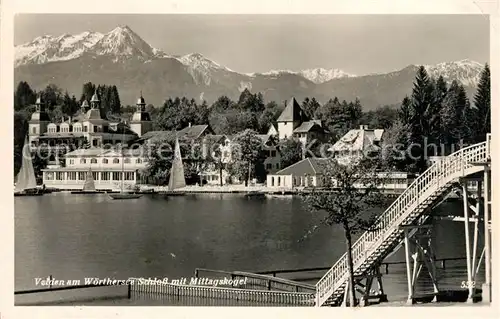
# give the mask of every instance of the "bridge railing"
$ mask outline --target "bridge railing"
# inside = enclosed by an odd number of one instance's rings
[[[487,152],[487,143],[483,142],[459,150],[439,162],[434,164],[414,180],[410,185],[389,207],[377,220],[373,228],[376,230],[363,233],[360,237],[352,246],[352,258],[354,269],[359,268],[366,260],[409,216],[418,206],[440,187],[445,185],[455,178],[466,174],[467,169],[472,167],[471,162],[478,162],[486,160]],[[316,285],[316,305],[321,306],[347,279],[349,274],[348,270],[347,253],[344,253],[340,259],[332,266]]]

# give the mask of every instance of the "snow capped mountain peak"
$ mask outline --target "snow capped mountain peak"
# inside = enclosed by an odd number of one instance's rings
[[[282,70],[271,70],[267,72],[261,73],[250,73],[246,75],[253,77],[257,75],[274,76],[285,74],[289,74],[300,75],[309,80],[317,84],[325,82],[335,78],[354,77],[355,75],[350,74],[338,69],[333,69],[316,68],[312,69],[308,69],[300,71]]]
[[[442,76],[447,82],[451,82],[456,79],[460,83],[467,86],[475,86],[478,84],[481,72],[484,67],[484,65],[478,62],[468,59],[463,59],[463,60],[448,62],[444,62],[433,65],[424,65],[428,73],[432,77],[436,77]]]
[[[127,26],[119,26],[104,35],[96,44],[92,49],[92,53],[99,55],[111,55],[115,57],[115,60],[119,60],[120,57],[136,57],[145,60],[152,58],[154,56],[154,52],[153,48]]]
[[[202,68],[203,69],[220,69],[232,72],[234,72],[228,68],[223,66],[216,62],[207,58],[201,54],[199,53],[191,53],[178,58],[177,58],[182,64],[198,69]]]
[[[300,72],[301,75],[313,82],[318,84],[321,83],[326,82],[333,79],[340,78],[351,77],[355,77],[355,75],[350,74],[343,71],[339,69],[331,69],[317,68],[312,69],[307,69]]]
[[[166,55],[160,50],[153,48],[139,36],[126,25],[117,27],[105,34],[87,31],[75,35],[63,34],[56,37],[49,35],[39,36],[32,41],[15,47],[15,66],[26,64],[40,64],[49,62],[70,60],[80,57],[85,54],[113,56],[115,62],[125,57],[135,57],[141,60],[147,60],[157,57],[163,57]]]
[[[188,73],[190,74],[197,84],[203,83],[208,86],[211,84],[214,73],[223,71],[237,73],[228,68],[223,66],[216,62],[207,58],[199,53],[191,53],[180,57],[176,57],[177,60],[186,66]]]

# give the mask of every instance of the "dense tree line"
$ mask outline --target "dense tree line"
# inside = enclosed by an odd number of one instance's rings
[[[416,172],[422,172],[427,166],[427,157],[434,155],[445,155],[467,144],[476,143],[485,139],[491,125],[490,86],[490,66],[485,65],[473,102],[469,101],[464,87],[454,80],[449,86],[442,77],[435,79],[430,77],[424,67],[420,67],[416,75],[412,92],[397,106],[384,106],[377,109],[363,112],[360,100],[342,101],[334,97],[322,105],[313,97],[307,97],[302,101],[301,106],[309,119],[319,120],[329,133],[329,143],[334,143],[349,130],[357,127],[361,124],[367,125],[371,128],[381,128],[387,130],[384,144],[401,145],[401,149],[384,150],[386,163],[397,169]],[[151,115],[155,130],[179,130],[191,124],[209,124],[216,134],[235,135],[248,130],[257,134],[265,134],[272,125],[277,125],[276,121],[286,106],[286,102],[278,104],[274,101],[265,102],[262,93],[252,93],[246,88],[236,102],[223,95],[210,105],[205,101],[200,102],[186,97],[168,98],[160,108],[148,105],[147,110]],[[93,94],[97,91],[103,117],[130,118],[135,110],[135,105],[121,106],[118,90],[115,85],[96,85],[90,82],[84,84],[79,101],[54,85],[49,85],[40,92],[33,91],[27,82],[20,82],[14,94],[15,124],[14,144],[17,150],[21,144],[27,131],[27,122],[33,111],[37,95],[41,95],[45,103],[46,109],[53,121],[60,121],[65,117],[77,114],[84,99],[90,101]],[[302,150],[298,144],[291,141],[285,141],[279,145],[284,153],[282,167],[303,157]],[[421,146],[408,149],[413,143]]]
[[[404,98],[398,111],[397,122],[389,129],[388,140],[384,141],[388,145],[397,143],[402,144],[402,148],[391,153],[389,152],[387,157],[393,166],[399,169],[420,173],[426,169],[428,156],[438,155],[442,156],[447,155],[467,145],[484,141],[487,133],[491,132],[490,125],[491,108],[490,91],[490,70],[488,65],[486,64],[481,74],[480,81],[474,99],[474,104],[470,103],[464,87],[455,80],[448,86],[442,77],[435,79],[430,78],[426,70],[423,66],[418,69],[411,95]],[[408,147],[413,144],[419,147]]]

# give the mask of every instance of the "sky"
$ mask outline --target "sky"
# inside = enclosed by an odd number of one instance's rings
[[[55,36],[65,33],[72,34],[88,31],[108,32],[118,26],[127,25],[152,46],[172,55],[181,55],[196,52],[229,68],[241,73],[264,72],[274,69],[299,70],[318,67],[339,69],[357,75],[395,71],[412,64],[432,64],[467,59],[482,63],[489,62],[489,21],[486,15],[251,15],[135,14],[23,14],[15,16],[14,39],[15,45],[28,42],[39,36],[49,34]]]

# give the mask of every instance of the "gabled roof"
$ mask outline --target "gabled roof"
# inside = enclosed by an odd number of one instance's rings
[[[293,133],[306,133],[312,130],[313,129],[321,131],[323,131],[323,128],[314,121],[305,121],[307,122],[303,122],[300,126],[295,129],[294,129]]]
[[[143,140],[148,140],[152,142],[160,140],[164,140],[175,139],[176,135],[176,131],[149,131],[142,135],[139,139],[140,140],[145,141]]]
[[[267,132],[268,135],[276,135],[278,134],[278,130],[277,129],[274,125],[275,124],[271,124]]]
[[[285,168],[272,175],[292,175],[296,176],[313,175],[317,175],[322,174],[321,164],[331,160],[327,158],[306,158]]]
[[[198,138],[204,133],[213,133],[208,125],[193,125],[183,128],[182,130],[178,131],[178,134],[179,138],[193,139],[197,139]]]
[[[308,119],[304,112],[293,96],[287,103],[286,107],[285,108],[277,120],[277,122],[282,122],[307,121]]]
[[[208,134],[203,137],[203,141],[205,142],[214,143],[220,143],[224,141],[225,141],[226,137],[225,135],[220,135]]]
[[[374,143],[380,141],[384,130],[360,129],[353,129],[348,132],[332,146],[331,151],[376,151],[381,148]]]

